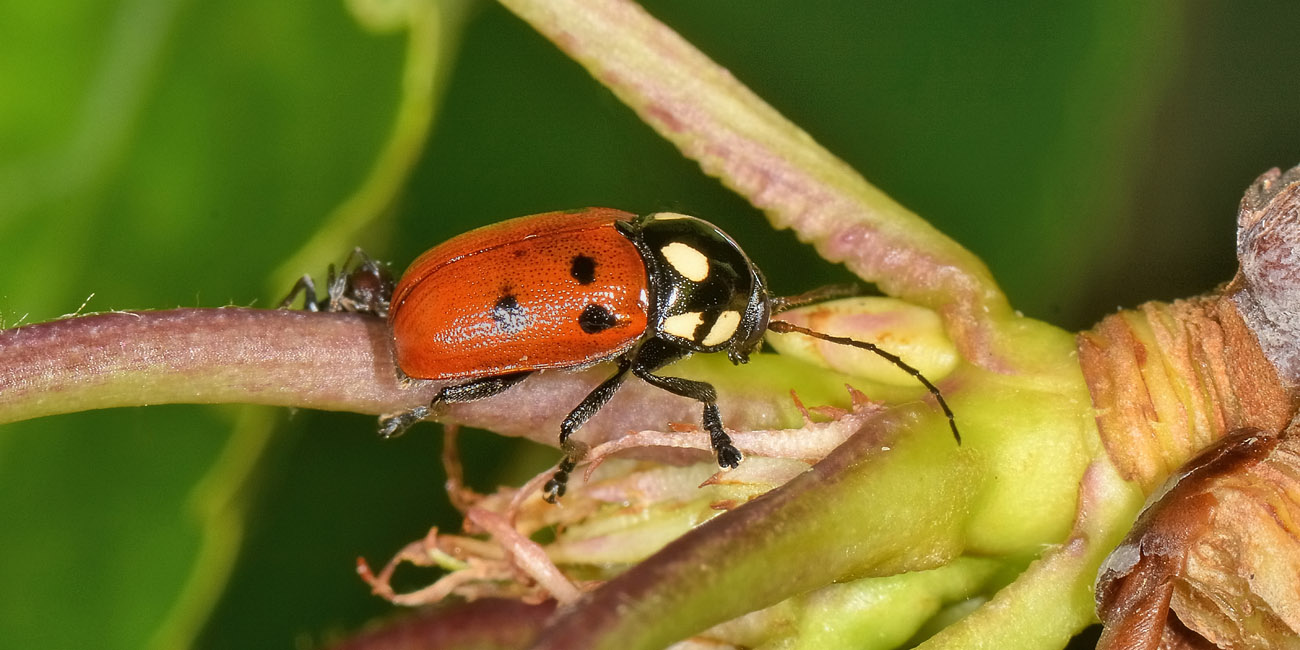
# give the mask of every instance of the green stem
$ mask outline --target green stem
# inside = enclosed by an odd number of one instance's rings
[[[501,0],[502,4],[521,17],[584,67],[658,132],[704,169],[766,212],[777,227],[791,227],[805,240],[813,242],[828,261],[843,262],[861,277],[878,285],[884,292],[941,312],[965,357],[985,367],[1001,368],[1004,344],[995,330],[998,319],[1011,317],[1007,302],[985,265],[972,254],[876,188],[680,36],[628,0]]]

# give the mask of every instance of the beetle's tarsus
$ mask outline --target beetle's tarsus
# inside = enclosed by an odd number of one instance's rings
[[[567,483],[571,473],[576,468],[576,459],[566,454],[560,462],[552,478],[548,480],[543,489],[543,499],[549,503],[554,504],[566,493]]]
[[[739,464],[743,459],[743,455],[733,444],[728,443],[717,448],[717,457],[719,466],[723,468],[733,469],[739,466]]]

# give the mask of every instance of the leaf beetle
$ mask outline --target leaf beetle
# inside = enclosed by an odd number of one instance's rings
[[[579,459],[568,438],[608,402],[629,375],[702,404],[702,422],[721,468],[736,467],[743,457],[723,428],[714,387],[705,382],[656,374],[659,369],[695,353],[725,352],[734,364],[746,363],[766,331],[795,332],[879,353],[918,379],[935,396],[960,444],[954,416],[935,385],[898,357],[865,342],[820,333],[770,318],[779,311],[845,293],[831,289],[783,299],[770,295],[763,275],[731,238],[709,222],[683,214],[657,213],[641,216],[605,207],[524,216],[470,231],[434,247],[415,260],[397,283],[387,308],[398,369],[408,378],[454,382],[442,388],[429,404],[380,420],[380,436],[396,436],[443,405],[484,399],[502,393],[537,370],[582,367],[613,360],[615,372],[595,388],[563,419],[559,434],[564,456],[543,492],[552,503],[565,492],[568,477]],[[332,299],[337,280],[330,281]]]

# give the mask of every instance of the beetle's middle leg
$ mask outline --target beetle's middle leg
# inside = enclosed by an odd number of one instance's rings
[[[470,402],[494,396],[516,385],[529,375],[532,371],[523,371],[503,375],[473,379],[464,383],[445,387],[440,390],[428,406],[418,406],[394,416],[381,418],[378,435],[385,439],[399,436],[411,426],[435,413],[439,407],[449,404]]]

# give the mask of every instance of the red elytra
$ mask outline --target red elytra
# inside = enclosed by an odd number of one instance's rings
[[[613,224],[635,219],[637,215],[604,207],[571,212],[554,212],[513,219],[465,233],[424,253],[412,263],[395,288],[390,313],[398,365],[409,377],[436,380],[467,378],[551,368],[580,366],[617,356],[631,348],[646,330],[648,305],[646,265],[636,247]],[[598,331],[584,331],[580,320],[585,309],[594,302],[604,307],[617,324]],[[576,277],[597,267],[600,273]]]

